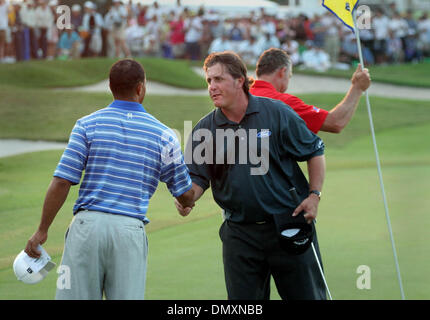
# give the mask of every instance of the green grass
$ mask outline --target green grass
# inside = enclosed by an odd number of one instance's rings
[[[112,96],[105,93],[88,93],[64,91],[55,91],[36,89],[28,89],[24,96],[21,89],[0,87],[0,131],[0,138],[17,138],[31,140],[67,141],[71,130],[77,119],[106,106],[112,102]],[[201,117],[212,109],[209,97],[165,97],[148,95],[143,104],[146,109],[159,119],[166,122],[169,126],[183,130],[185,120],[191,120],[195,124]]]
[[[429,88],[430,86],[430,78],[428,75],[430,71],[430,62],[422,62],[424,63],[414,64],[411,63],[407,64],[394,65],[380,66],[382,65],[368,67],[370,71],[373,82],[378,82],[396,85]],[[338,78],[345,78],[350,79],[354,70],[339,70],[331,69],[323,73],[310,70],[300,70],[299,68],[295,68],[293,73],[321,76],[326,76]]]
[[[403,86],[419,87],[426,88],[430,88],[430,78],[428,75],[430,72],[430,61],[428,58],[425,62],[419,63],[408,63],[396,65],[388,65],[364,66],[369,68],[373,82],[377,82]],[[350,79],[356,68],[352,68],[349,70],[340,70],[330,69],[323,73],[311,70],[301,70],[298,68],[294,68],[294,73],[308,75]],[[203,61],[198,61],[196,62],[189,62],[189,65],[195,67],[203,67]],[[255,71],[255,66],[247,65],[248,71]]]
[[[113,101],[111,95],[103,93],[81,93],[35,89],[28,89],[24,96],[18,88],[0,87],[0,138],[16,138],[32,140],[67,141],[71,129],[77,119],[107,105]],[[183,136],[184,120],[190,121],[194,124],[203,116],[213,109],[209,97],[161,96],[148,95],[145,99],[143,104],[149,112],[172,128],[178,129]],[[383,130],[400,126],[408,126],[419,123],[430,121],[430,101],[417,101],[371,97],[373,118],[376,130]],[[352,140],[370,133],[369,122],[365,100],[361,99],[360,105],[351,122],[340,135],[319,133],[328,147],[341,147],[347,144]],[[308,94],[300,96],[304,101],[329,110],[335,106],[344,96],[337,94]]]
[[[32,61],[13,64],[4,64],[0,65],[0,85],[16,86],[22,88],[52,88],[71,87],[89,85],[99,82],[108,78],[110,66],[118,60],[103,58],[91,58],[86,59],[63,61],[59,60],[51,61]],[[205,81],[199,76],[192,71],[188,62],[184,60],[167,60],[159,58],[136,58],[144,67],[148,80],[159,82],[178,87],[192,89],[199,89],[206,88]]]
[[[382,203],[371,141],[368,136],[355,139],[342,149],[335,148],[327,151],[328,166],[323,199],[319,208],[318,233],[328,283],[335,299],[400,299],[394,264]],[[210,192],[206,193],[188,218],[179,217],[174,208],[172,198],[161,184],[151,201],[148,215],[152,222],[147,226],[150,248],[146,299],[225,299],[226,295],[223,277],[220,242],[218,232],[221,222],[220,209],[214,204]],[[377,134],[383,166],[383,173],[390,213],[407,299],[429,299],[428,285],[430,277],[427,271],[430,265],[427,247],[430,237],[428,232],[430,200],[427,196],[430,177],[430,146],[426,141],[426,134],[430,129],[430,123],[408,127],[384,130]],[[61,152],[57,151],[46,151],[0,159],[0,242],[0,299],[50,299],[54,296],[56,277],[53,272],[42,283],[31,286],[25,285],[15,279],[11,267],[14,257],[24,246],[38,224],[44,195]],[[60,262],[65,231],[71,219],[71,209],[78,193],[75,186],[51,228],[45,247],[56,263]],[[361,264],[371,267],[371,290],[358,290],[355,284],[358,277],[356,270]],[[272,298],[279,298],[273,286]]]
[[[59,60],[51,61],[30,61],[10,65],[6,64],[0,65],[0,85],[16,86],[22,88],[54,88],[83,86],[94,84],[108,78],[109,69],[116,59],[102,58],[89,58],[77,60],[63,61]],[[192,67],[199,67],[203,66],[203,61],[169,60],[158,58],[136,58],[144,67],[149,80],[158,82],[182,88],[195,89],[202,89],[206,88],[205,80],[192,71]],[[426,88],[430,87],[430,79],[428,75],[430,71],[430,62],[423,63],[381,66],[371,66],[370,69],[373,82],[378,82],[406,86],[422,87]],[[294,72],[304,74],[320,76],[326,76],[350,79],[353,70],[330,70],[323,73],[295,68]],[[248,66],[249,70],[254,70],[253,66]]]

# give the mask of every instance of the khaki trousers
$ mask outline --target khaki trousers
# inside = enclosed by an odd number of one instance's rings
[[[56,300],[92,300],[102,299],[104,294],[106,299],[144,300],[147,263],[148,244],[144,224],[141,220],[125,216],[93,211],[81,211],[76,214],[67,230],[64,250],[57,283]]]

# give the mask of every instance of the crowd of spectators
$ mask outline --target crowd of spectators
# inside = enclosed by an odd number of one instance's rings
[[[0,0],[0,63],[7,63],[35,59],[77,59],[81,57],[129,57],[150,56],[199,60],[214,51],[235,50],[249,64],[254,65],[261,52],[271,47],[283,48],[289,53],[294,64],[323,71],[330,67],[346,67],[359,59],[355,34],[330,13],[309,17],[303,14],[285,17],[267,14],[262,8],[245,15],[227,15],[201,7],[196,13],[183,6],[179,0],[174,7],[161,8],[156,1],[151,5],[114,0],[106,14],[102,15],[92,1],[86,1],[82,8],[78,3],[71,7],[70,28],[58,28],[57,21],[61,16],[56,11],[58,0]],[[360,31],[366,65],[419,61],[430,56],[430,19],[427,13],[416,15],[411,10],[401,14],[392,6],[386,10],[379,8],[372,13],[371,29]]]

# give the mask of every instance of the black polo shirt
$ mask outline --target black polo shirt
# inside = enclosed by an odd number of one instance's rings
[[[307,197],[309,192],[309,185],[297,162],[306,161],[316,156],[324,154],[324,145],[321,139],[309,130],[303,120],[289,107],[277,100],[249,95],[249,101],[244,118],[238,123],[228,120],[219,107],[200,120],[194,128],[186,149],[186,161],[190,170],[191,180],[205,190],[211,186],[214,199],[220,207],[226,211],[226,218],[232,221],[244,223],[250,223],[267,220],[270,214],[292,213],[296,206],[288,190],[293,186],[297,189],[300,199]]]

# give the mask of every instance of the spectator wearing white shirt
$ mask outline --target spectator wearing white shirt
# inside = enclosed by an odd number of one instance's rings
[[[145,15],[145,19],[148,21],[152,20],[154,16],[157,16],[157,20],[160,21],[161,21],[162,16],[163,12],[162,8],[160,8],[157,1],[155,1],[152,6],[150,6],[147,10]]]
[[[151,56],[159,56],[161,51],[160,36],[161,29],[162,25],[162,21],[160,21],[157,15],[153,15],[150,21],[146,25],[146,34],[144,40],[144,51],[146,55]]]
[[[126,8],[122,3],[121,0],[113,0],[113,5],[107,14],[105,18],[111,27],[111,33],[114,41],[115,49],[115,55],[118,59],[121,55],[121,52],[126,57],[130,57],[130,51],[126,43],[125,38],[125,31],[127,24],[128,12]]]
[[[376,10],[376,15],[373,19],[372,22],[374,30],[375,38],[374,47],[375,59],[377,63],[382,63],[387,61],[386,52],[386,41],[389,35],[389,18],[385,15],[381,9]]]
[[[279,39],[276,36],[276,35],[268,33],[265,33],[258,41],[258,45],[260,49],[260,53],[261,53],[271,48],[280,48],[281,46]]]
[[[23,5],[20,12],[23,25],[24,47],[24,60],[28,60],[37,58],[37,41],[35,17],[35,6],[33,0],[27,0]]]
[[[327,12],[321,19],[321,25],[325,28],[324,41],[324,50],[330,55],[331,64],[336,64],[338,61],[341,43],[340,42],[340,28],[339,24],[340,20],[335,17],[331,12]]]
[[[52,21],[51,26],[48,28],[47,33],[47,45],[48,43],[47,52],[47,60],[51,60],[56,57],[57,53],[56,51],[58,40],[59,42],[59,34],[58,29],[56,24],[57,18],[61,16],[56,12],[56,9],[58,5],[58,0],[50,0],[49,3],[49,7],[52,13],[53,18]]]
[[[392,17],[388,24],[388,28],[390,32],[393,32],[393,35],[397,38],[401,40],[403,44],[405,39],[408,34],[408,31],[409,27],[407,22],[398,12],[394,12]]]
[[[85,11],[83,18],[82,25],[82,29],[85,40],[84,41],[85,45],[83,55],[85,57],[93,57],[99,55],[102,49],[102,37],[101,33],[104,23],[102,16],[97,12],[95,4],[90,1],[86,1],[84,5]]]
[[[264,15],[261,20],[261,28],[263,33],[266,34],[275,35],[276,33],[276,25],[271,17],[267,15]]]
[[[249,39],[241,41],[241,42],[238,48],[238,52],[241,57],[246,64],[254,66],[257,62],[259,57],[262,52],[260,47],[257,42],[257,40],[254,35],[249,35]]]
[[[322,48],[314,45],[311,41],[307,42],[308,49],[302,55],[303,64],[305,68],[311,69],[320,72],[324,72],[328,70],[331,66],[330,59],[329,55],[325,52],[324,52]]]
[[[138,3],[133,3],[132,0],[129,0],[127,5],[126,3],[126,0],[124,0],[123,6],[124,6],[128,14],[128,18],[131,19],[136,19],[139,13],[140,9],[138,5]],[[127,26],[128,28],[128,23]]]
[[[110,58],[114,58],[116,56],[115,51],[115,44],[113,36],[113,22],[109,14],[109,12],[113,6],[109,6],[108,13],[104,16],[103,21],[103,27],[101,32],[102,44],[101,56],[106,56]]]
[[[0,62],[4,62],[6,46],[6,34],[8,27],[8,14],[9,2],[4,0],[0,0]]]
[[[401,39],[396,34],[394,30],[390,30],[389,32],[389,36],[387,40],[387,55],[389,59],[389,62],[392,63],[397,64],[403,61],[404,57],[404,48]]]
[[[208,51],[208,54],[210,54],[214,52],[219,52],[228,51],[232,50],[232,46],[229,39],[229,35],[226,33],[225,33],[221,35],[223,36],[214,39],[211,44]]]
[[[40,0],[39,5],[35,11],[35,23],[39,34],[38,39],[38,51],[41,50],[42,52],[42,58],[45,59],[47,58],[47,35],[48,31],[52,26],[54,18],[52,12],[47,3],[47,0]],[[39,51],[38,54],[39,57]]]
[[[138,57],[142,56],[143,52],[143,41],[145,37],[145,28],[137,23],[137,19],[131,19],[128,27],[126,28],[125,33],[126,42],[130,50],[132,56],[136,56]]]
[[[188,18],[185,22],[185,37],[186,55],[189,59],[194,60],[200,60],[200,41],[202,37],[203,27],[202,20],[204,13],[202,7],[198,12],[196,16],[192,16]]]
[[[404,39],[405,61],[408,62],[421,61],[423,52],[419,42],[418,25],[417,21],[413,17],[413,10],[408,10],[404,19],[406,21],[408,28],[407,33]]]
[[[173,9],[175,17],[175,19],[179,19],[182,15],[184,11],[184,8],[182,4],[181,5],[181,0],[177,0],[175,5]]]
[[[430,55],[430,19],[427,14],[423,14],[420,18],[418,22],[419,46],[425,55]]]
[[[285,41],[281,46],[282,49],[287,52],[290,57],[293,66],[298,65],[300,62],[299,43],[291,37],[286,37]]]
[[[212,13],[209,19],[210,23],[211,32],[214,38],[221,38],[222,36],[226,31],[225,27],[223,22],[218,14]]]
[[[413,11],[409,9],[406,14],[405,19],[408,25],[409,30],[408,34],[410,35],[415,34],[413,35],[417,34],[418,28],[418,23],[416,19],[414,19],[413,15]]]

